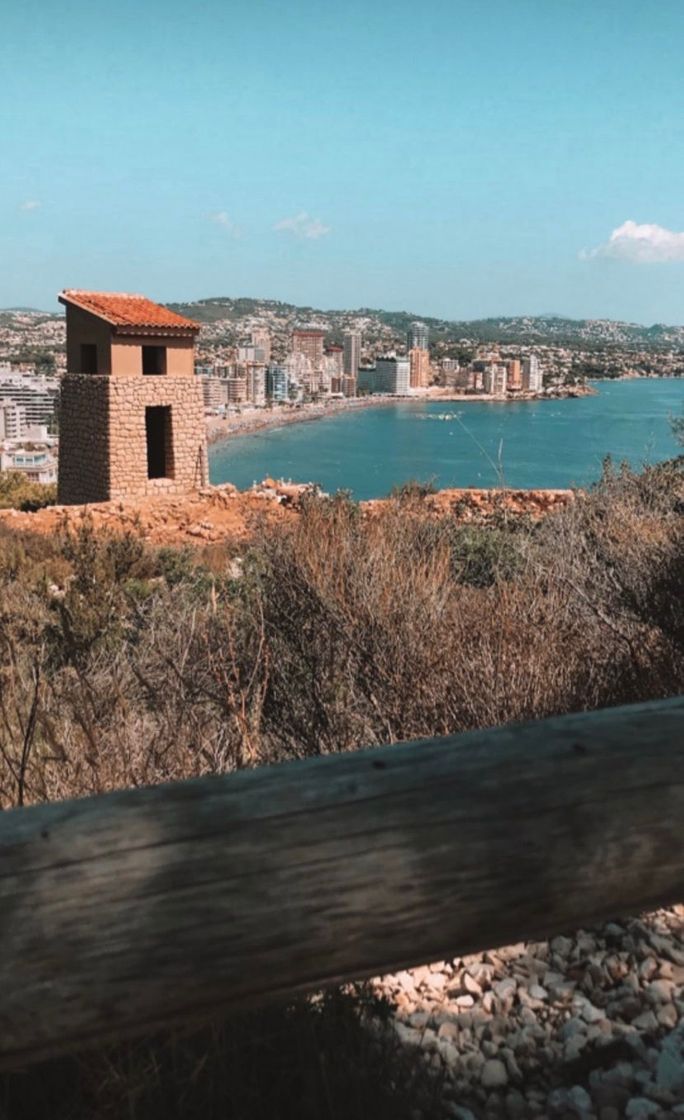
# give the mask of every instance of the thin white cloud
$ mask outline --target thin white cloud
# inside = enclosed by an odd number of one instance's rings
[[[639,224],[630,219],[612,231],[608,241],[593,249],[583,250],[579,254],[581,259],[611,258],[634,263],[657,263],[677,261],[684,261],[684,232],[676,232],[656,224]]]
[[[41,204],[38,200],[29,199],[21,203],[19,209],[22,211],[32,211],[40,208]]]
[[[227,234],[234,238],[239,238],[243,235],[240,227],[236,225],[225,211],[209,214],[209,220],[221,227]]]
[[[301,238],[316,240],[331,232],[331,227],[325,225],[320,219],[311,217],[305,210],[293,217],[285,218],[274,224],[273,229],[280,232],[287,232]]]

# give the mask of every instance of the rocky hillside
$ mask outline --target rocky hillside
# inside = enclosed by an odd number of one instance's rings
[[[404,336],[413,320],[419,319],[428,325],[433,340],[454,341],[461,340],[528,344],[599,346],[609,345],[654,348],[684,347],[684,326],[651,325],[647,326],[603,319],[579,320],[557,316],[496,317],[476,320],[450,320],[418,315],[412,312],[362,308],[354,310],[323,310],[310,307],[301,307],[279,301],[221,297],[215,297],[189,303],[171,303],[171,308],[215,329],[221,324],[226,331],[252,321],[291,327],[297,324],[318,323],[334,336],[350,329],[361,329],[367,338]]]
[[[218,348],[229,347],[256,326],[270,329],[276,357],[284,356],[288,348],[291,331],[297,325],[318,325],[326,331],[330,341],[341,341],[344,331],[357,330],[363,334],[366,357],[381,349],[403,343],[410,324],[418,318],[429,326],[431,342],[457,349],[459,345],[493,342],[520,347],[566,347],[588,351],[684,351],[684,326],[654,325],[650,327],[608,320],[577,320],[553,316],[504,317],[475,320],[449,320],[417,315],[412,312],[362,308],[354,310],[324,310],[271,300],[218,297],[191,302],[169,303],[169,307],[202,323],[200,346],[208,356]],[[0,361],[32,361],[42,353],[60,354],[64,347],[64,319],[62,315],[24,309],[0,310]]]

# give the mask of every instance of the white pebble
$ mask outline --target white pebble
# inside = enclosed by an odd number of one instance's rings
[[[505,1066],[503,1062],[497,1059],[489,1059],[484,1063],[481,1074],[481,1082],[483,1087],[489,1089],[499,1088],[508,1084],[508,1074]]]

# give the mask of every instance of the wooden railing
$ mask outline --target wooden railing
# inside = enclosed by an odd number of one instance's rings
[[[252,771],[0,813],[0,1063],[5,1067],[237,1007],[277,999],[320,986],[573,928],[684,898],[684,698],[262,768]]]

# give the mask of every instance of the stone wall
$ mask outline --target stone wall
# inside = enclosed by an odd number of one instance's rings
[[[67,374],[61,381],[59,412],[59,445],[58,496],[59,504],[74,504],[105,501],[109,498],[110,484],[109,441],[109,377],[102,375],[85,375]]]
[[[206,484],[208,479],[205,428],[202,392],[200,379],[159,376],[124,378],[67,374],[63,379],[60,418],[59,503],[77,504],[158,494],[181,494]],[[170,408],[172,449],[168,459],[173,464],[170,477],[149,479],[148,472],[145,409],[160,406]]]

